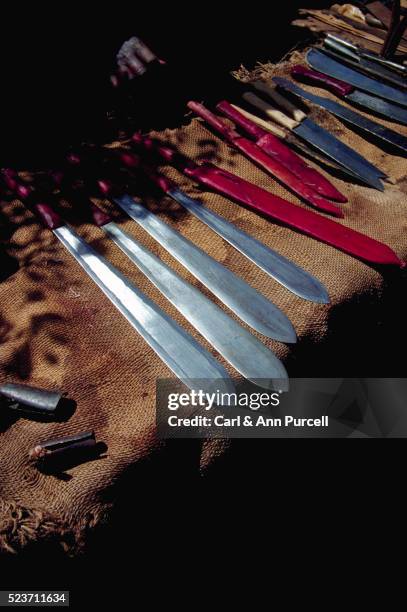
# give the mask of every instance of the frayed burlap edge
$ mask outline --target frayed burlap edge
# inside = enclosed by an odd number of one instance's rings
[[[23,551],[29,546],[39,543],[52,545],[68,554],[74,554],[77,548],[76,538],[65,522],[60,518],[43,509],[27,508],[14,502],[0,499],[0,554],[17,554]]]

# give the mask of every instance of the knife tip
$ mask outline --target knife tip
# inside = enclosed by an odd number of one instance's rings
[[[283,331],[282,329],[279,333],[268,334],[271,338],[279,342],[287,344],[293,344],[297,343],[297,335],[293,326],[292,325],[288,326],[288,324]]]
[[[335,201],[338,203],[342,203],[344,204],[349,202],[348,198],[344,195],[338,192],[338,196],[337,194],[334,198],[331,194],[331,196],[326,196]]]
[[[325,305],[330,304],[330,300],[331,301],[329,296],[326,292],[325,294],[312,298],[312,301],[316,303]]]
[[[369,178],[370,179],[362,178],[361,179],[367,186],[375,189],[383,193],[385,189],[383,184],[379,178],[375,179]]]

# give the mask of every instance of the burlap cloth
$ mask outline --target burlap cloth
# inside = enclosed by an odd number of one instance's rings
[[[78,402],[76,412],[67,422],[54,424],[1,418],[0,472],[1,486],[0,542],[5,550],[19,550],[29,543],[52,536],[72,550],[85,541],[87,532],[107,518],[123,491],[123,482],[137,494],[137,475],[148,473],[154,463],[154,475],[167,471],[173,455],[182,456],[176,464],[180,478],[183,472],[204,473],[226,451],[233,454],[233,444],[223,441],[168,444],[155,437],[155,378],[169,376],[169,371],[61,246],[18,201],[3,200],[1,208],[5,223],[3,237],[10,255],[18,259],[20,270],[0,284],[1,381],[18,381],[42,387],[62,389]],[[197,196],[210,208],[317,276],[329,290],[331,305],[318,305],[302,300],[279,285],[206,227],[166,198],[149,202],[167,222],[270,298],[291,318],[298,335],[298,345],[288,346],[260,338],[284,360],[291,375],[309,372],[309,364],[320,354],[331,360],[340,344],[345,320],[357,327],[370,320],[369,332],[373,351],[377,332],[377,311],[399,275],[386,274],[328,246],[272,222],[216,194],[201,191],[173,170],[168,171],[190,195]],[[332,180],[349,198],[343,223],[390,245],[401,258],[407,258],[406,162],[361,138],[327,113],[317,113],[329,129],[389,174],[394,184],[388,185],[383,193],[336,179]],[[303,205],[289,192],[204,128],[199,120],[191,120],[186,127],[153,135],[173,144],[195,160],[210,158],[216,163],[291,201]],[[42,474],[28,462],[28,452],[38,441],[94,428],[97,438],[108,446],[104,458],[73,467],[64,479]],[[208,349],[214,351],[128,260],[97,228],[81,223],[79,232]],[[124,220],[121,225],[195,286],[208,293],[192,276],[131,220]],[[263,65],[244,77],[288,73],[289,63],[300,60],[298,54],[278,66]],[[356,341],[349,351],[358,350]],[[137,474],[129,483],[126,476]],[[395,127],[406,134],[407,128]]]

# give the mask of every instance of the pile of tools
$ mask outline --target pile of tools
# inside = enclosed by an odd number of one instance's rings
[[[285,343],[296,343],[296,331],[286,314],[246,282],[159,218],[115,180],[119,172],[146,178],[212,231],[225,240],[278,283],[300,298],[322,304],[329,304],[328,292],[319,279],[248,234],[180,189],[160,168],[163,164],[172,165],[196,183],[292,229],[331,246],[333,257],[336,248],[381,269],[406,265],[391,248],[369,236],[349,228],[331,217],[345,218],[342,205],[348,199],[323,173],[308,165],[300,154],[305,153],[315,161],[370,189],[385,190],[386,176],[381,170],[310,118],[301,100],[324,109],[391,150],[391,154],[404,157],[407,152],[407,138],[381,123],[381,118],[407,126],[407,95],[406,68],[338,37],[327,34],[321,48],[312,48],[305,56],[307,65],[292,66],[291,79],[276,77],[269,82],[257,81],[247,86],[241,100],[220,100],[213,112],[200,103],[192,101],[187,106],[232,147],[270,175],[270,189],[277,180],[290,190],[302,203],[292,203],[228,171],[206,162],[198,164],[164,143],[137,132],[123,149],[107,149],[100,164],[90,151],[69,153],[64,168],[54,169],[47,174],[48,187],[36,188],[23,180],[13,169],[3,168],[1,174],[4,187],[24,202],[65,247],[118,310],[153,349],[173,374],[191,388],[229,393],[235,387],[226,369],[211,354],[109,262],[97,252],[61,218],[53,203],[56,189],[84,202],[88,186],[118,207],[162,246],[248,327],[266,337]],[[288,375],[283,364],[262,341],[128,234],[88,197],[89,216],[137,267],[241,376],[265,389],[288,391]],[[346,105],[300,87],[297,81],[327,89],[337,95]],[[369,112],[371,118],[362,115],[348,105]]]

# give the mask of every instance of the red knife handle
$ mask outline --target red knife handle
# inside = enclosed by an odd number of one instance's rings
[[[143,164],[143,170],[153,183],[159,187],[160,189],[166,193],[176,188],[175,183],[164,175],[150,166]]]
[[[168,178],[151,166],[146,164],[142,163],[138,155],[136,155],[128,151],[119,153],[119,158],[126,167],[132,169],[137,168],[141,168],[148,177],[161,189],[165,192],[175,188],[175,184]]]
[[[13,170],[9,168],[4,168],[1,172],[4,182],[9,190],[15,193],[20,199],[24,200],[28,198],[32,193],[32,189],[29,185],[25,185],[19,182],[17,173]]]
[[[107,179],[98,179],[97,181],[97,185],[100,192],[102,196],[107,197],[111,194],[113,190],[113,186],[111,182]]]
[[[270,157],[275,157],[278,162],[286,166],[291,171],[293,166],[307,167],[301,158],[292,151],[278,138],[269,132],[258,126],[252,121],[244,116],[225,100],[218,104],[216,108],[222,112],[255,138],[258,145],[261,149],[265,145],[264,149]]]
[[[54,230],[64,225],[64,223],[61,218],[58,214],[49,204],[42,202],[33,205],[33,209],[45,227],[51,230]]]
[[[119,154],[119,158],[122,163],[128,168],[134,169],[135,168],[139,168],[140,166],[140,160],[139,156],[134,154],[129,151],[121,151]]]
[[[295,65],[291,70],[291,75],[296,79],[302,82],[314,84],[317,83],[322,84],[339,97],[344,97],[354,91],[354,87],[342,81],[305,67],[301,65]]]
[[[256,139],[260,138],[269,132],[258,126],[254,122],[247,118],[231,105],[226,101],[224,100],[217,104],[216,109],[223,113],[227,117],[236,123],[240,127],[244,129],[247,133]]]
[[[187,105],[189,109],[193,111],[197,115],[203,119],[213,128],[221,134],[226,140],[233,141],[234,138],[239,137],[238,133],[201,104],[194,101],[190,101]]]
[[[134,143],[142,148],[146,151],[159,155],[163,160],[170,162],[174,161],[176,157],[176,153],[175,150],[162,146],[157,142],[150,138],[139,133],[135,133],[132,137]]]
[[[56,229],[64,224],[61,218],[58,214],[49,204],[42,202],[32,203],[31,207],[46,228],[52,230]],[[13,169],[2,169],[2,175],[4,180],[9,189],[22,199],[26,199],[33,194],[32,186],[25,185],[18,181],[18,175]]]
[[[112,217],[99,208],[99,207],[92,202],[90,202],[90,208],[92,216],[93,221],[96,226],[101,227],[111,222],[112,221]]]
[[[135,133],[132,137],[133,142],[148,152],[158,155],[163,160],[178,167],[182,171],[186,173],[188,169],[192,169],[198,166],[193,161],[186,158],[175,150],[165,146],[147,136],[144,136],[139,133]]]
[[[90,201],[89,204],[92,218],[95,225],[100,227],[112,221],[112,217],[100,209],[97,205]],[[46,215],[46,225],[51,229],[55,229],[60,226],[51,227],[48,223],[47,219],[50,219],[52,223],[52,218],[49,216],[50,212],[42,208],[47,205],[40,204],[36,206],[36,210],[43,220],[43,215]],[[61,171],[53,171],[50,175],[56,186],[60,187],[65,178],[65,174]],[[106,196],[110,189],[110,185],[109,181],[102,180],[98,180],[97,185],[102,195]],[[55,217],[56,214],[51,208],[51,212],[54,216],[54,221],[57,221]],[[67,158],[67,161],[71,163],[71,160]],[[38,206],[41,206],[40,210],[37,210]],[[75,161],[73,165],[77,165]],[[62,226],[62,220],[60,224]]]

